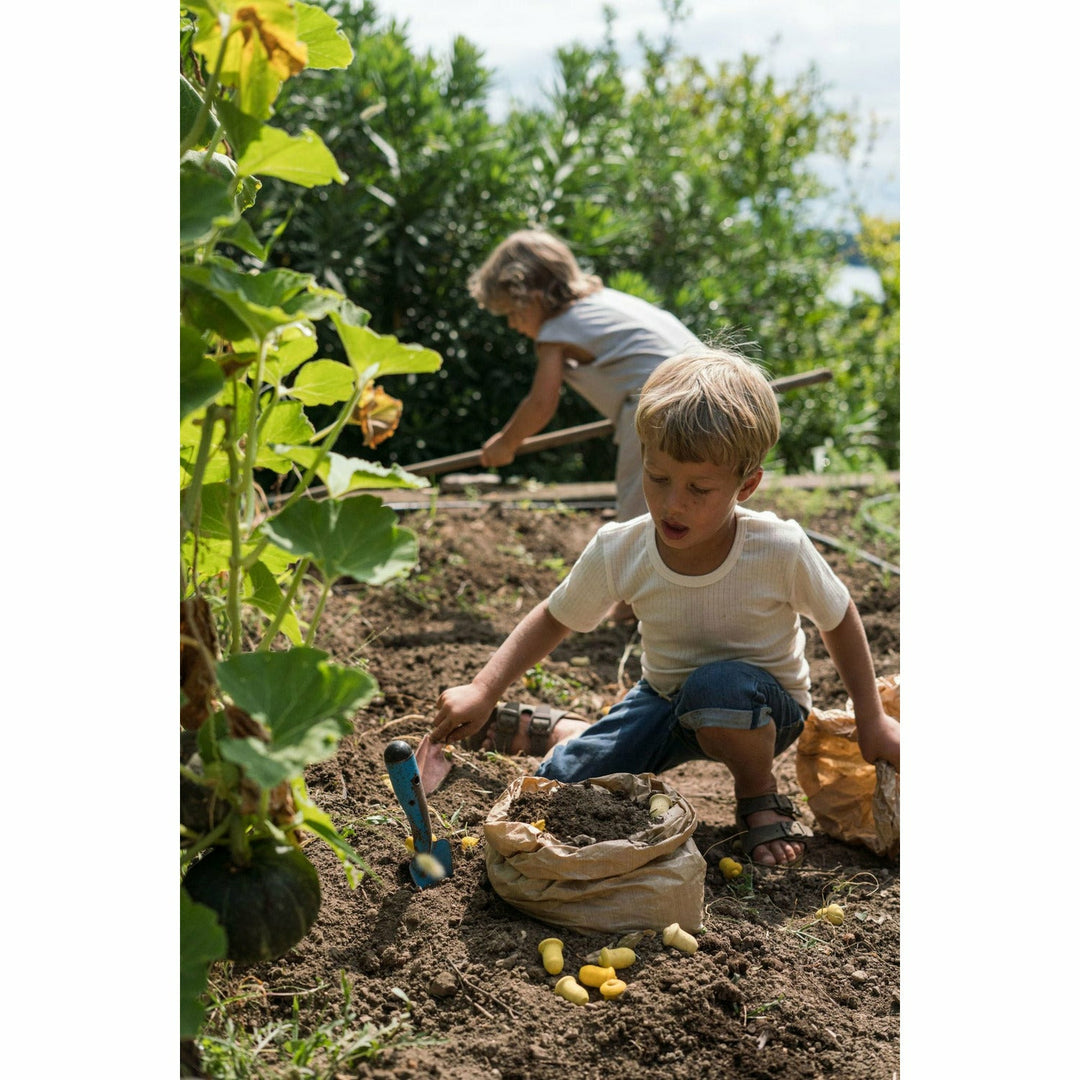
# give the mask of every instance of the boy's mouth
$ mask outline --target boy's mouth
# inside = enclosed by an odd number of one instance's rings
[[[675,541],[684,537],[689,531],[688,527],[679,525],[675,523],[665,520],[661,520],[660,525],[662,534],[667,541]]]

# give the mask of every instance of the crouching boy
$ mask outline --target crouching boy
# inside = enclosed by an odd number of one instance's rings
[[[597,532],[562,583],[527,615],[469,684],[448,689],[439,698],[431,736],[436,742],[476,737],[492,724],[500,698],[526,671],[550,653],[570,633],[592,631],[617,601],[630,604],[640,625],[643,677],[603,718],[591,724],[564,718],[555,726],[537,775],[571,783],[614,772],[661,773],[693,758],[720,761],[732,773],[743,849],[756,862],[768,866],[798,863],[810,834],[788,796],[778,794],[772,760],[798,738],[812,702],[802,616],[814,622],[854,704],[860,752],[869,763],[882,758],[899,767],[899,723],[883,712],[864,626],[846,589],[797,523],[742,506],[762,481],[762,461],[778,439],[780,417],[774,393],[758,366],[727,350],[703,349],[669,358],[652,373],[642,390],[634,421],[643,452],[643,484],[648,513],[628,521],[608,523]]]

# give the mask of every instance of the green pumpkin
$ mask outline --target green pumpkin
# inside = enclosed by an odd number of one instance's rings
[[[229,960],[250,963],[272,959],[283,955],[305,936],[315,921],[321,905],[321,892],[317,871],[300,849],[265,838],[251,843],[251,864],[245,868],[233,864],[229,847],[214,847],[193,865],[184,878],[183,885],[193,900],[214,909],[227,936]]]

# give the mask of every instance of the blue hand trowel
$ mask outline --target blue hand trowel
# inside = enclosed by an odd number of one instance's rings
[[[413,881],[421,889],[434,885],[452,874],[451,851],[449,840],[444,838],[433,843],[428,807],[415,756],[411,746],[403,740],[394,740],[384,749],[384,759],[395,795],[405,812],[412,832],[415,854],[410,863],[410,870]]]

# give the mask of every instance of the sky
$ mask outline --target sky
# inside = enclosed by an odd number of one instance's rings
[[[900,219],[900,0],[688,0],[688,17],[676,28],[675,39],[680,53],[697,57],[710,68],[748,53],[761,57],[765,68],[780,81],[789,81],[814,64],[826,85],[829,104],[855,112],[867,122],[872,114],[880,126],[866,170],[860,170],[859,194],[870,213]],[[491,106],[494,115],[503,115],[511,102],[538,102],[554,82],[556,48],[576,42],[589,46],[600,45],[604,35],[602,0],[375,0],[379,12],[409,23],[408,38],[414,50],[430,50],[438,59],[447,57],[453,37],[460,33],[484,50],[486,65],[497,70]],[[625,64],[632,69],[640,62],[639,32],[658,42],[668,26],[660,0],[610,0],[615,11],[614,36]],[[821,174],[831,185],[839,182],[840,174],[822,166]]]

